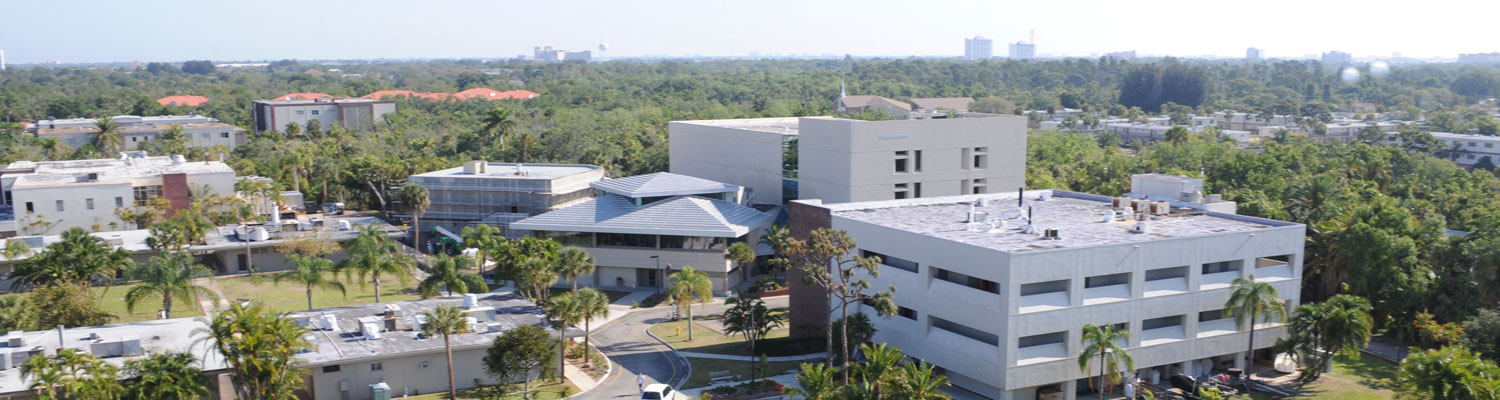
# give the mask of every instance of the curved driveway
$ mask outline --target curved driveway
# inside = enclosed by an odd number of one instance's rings
[[[609,323],[591,337],[596,345],[614,364],[614,368],[599,386],[573,398],[580,399],[639,399],[639,393],[636,383],[636,374],[645,373],[647,383],[666,383],[674,385],[688,375],[688,367],[669,347],[650,337],[646,331],[649,326],[663,321],[671,315],[669,306],[658,309],[638,311]]]

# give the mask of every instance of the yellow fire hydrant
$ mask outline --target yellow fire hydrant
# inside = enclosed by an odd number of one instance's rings
[[[682,328],[679,326],[680,327],[676,327],[676,334],[673,336],[681,336],[682,332],[681,333]]]

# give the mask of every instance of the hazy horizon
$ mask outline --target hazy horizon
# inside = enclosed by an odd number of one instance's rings
[[[929,5],[908,1],[877,0],[855,4],[775,0],[746,4],[676,0],[645,2],[560,1],[505,4],[454,0],[435,0],[416,4],[391,0],[302,2],[283,0],[242,3],[163,1],[148,6],[104,0],[56,1],[22,0],[0,7],[13,17],[0,26],[0,47],[10,65],[46,62],[78,63],[134,61],[423,58],[508,58],[530,53],[534,46],[593,51],[600,58],[658,56],[843,55],[891,57],[916,56],[961,56],[964,38],[978,35],[994,40],[994,55],[1006,56],[1006,43],[1026,40],[1034,28],[1039,56],[1089,56],[1133,49],[1140,55],[1243,57],[1246,47],[1261,48],[1267,58],[1298,58],[1337,49],[1361,57],[1400,55],[1413,58],[1455,57],[1460,53],[1500,52],[1500,45],[1486,39],[1487,20],[1500,9],[1500,3],[1472,4],[1454,0],[1441,0],[1398,8],[1381,4],[1350,5],[1284,0],[1227,5],[1178,0],[1137,3],[1085,0],[1068,3],[961,1]],[[599,43],[610,43],[610,51],[598,52]]]

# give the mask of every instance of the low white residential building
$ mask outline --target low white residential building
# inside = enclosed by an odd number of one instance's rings
[[[872,288],[894,287],[898,314],[886,320],[869,313],[876,328],[874,340],[899,348],[908,355],[939,366],[954,385],[990,398],[1032,400],[1042,393],[1061,393],[1064,400],[1090,390],[1078,365],[1083,325],[1114,325],[1131,333],[1126,346],[1142,379],[1163,384],[1175,372],[1199,377],[1228,367],[1241,367],[1249,337],[1222,311],[1235,278],[1251,278],[1274,285],[1291,308],[1298,304],[1303,257],[1304,225],[1211,211],[1216,205],[1174,200],[1179,193],[1151,193],[1153,200],[1109,197],[1057,190],[1035,191],[830,204],[804,199],[791,204],[792,234],[801,238],[816,227],[844,230],[858,243],[857,254],[882,258],[879,278],[869,278]],[[821,325],[840,312],[820,289],[807,287],[793,274],[790,328]],[[1286,334],[1283,323],[1260,324],[1254,338],[1258,358],[1270,358],[1265,350]],[[1164,181],[1140,190],[1179,192],[1192,186]]]
[[[252,103],[253,128],[255,132],[283,131],[290,122],[305,128],[309,121],[317,120],[324,131],[330,130],[336,125],[352,130],[365,130],[373,128],[377,122],[381,121],[384,115],[395,112],[395,105],[393,101],[358,98],[339,98],[323,97],[306,99],[294,96],[286,96],[289,98],[274,100],[257,100]]]
[[[119,125],[119,132],[127,149],[136,149],[151,141],[159,140],[162,133],[172,126],[179,126],[182,130],[188,147],[208,149],[218,146],[222,146],[231,152],[240,145],[247,143],[247,133],[245,129],[224,123],[212,118],[196,115],[166,116],[151,116],[147,117],[124,115],[112,117],[112,121]],[[89,118],[78,118],[74,119],[50,119],[38,121],[26,126],[26,132],[40,138],[55,138],[75,149],[81,147],[92,145],[95,134],[99,132],[97,119]]]
[[[1492,165],[1500,164],[1500,137],[1469,134],[1462,134],[1442,132],[1431,132],[1432,136],[1438,141],[1438,145],[1434,147],[1433,152],[1434,157],[1452,160],[1460,166],[1470,169],[1487,157]],[[1399,143],[1399,139],[1394,135],[1387,137],[1393,143]]]
[[[234,195],[235,171],[225,163],[214,161],[188,161],[180,155],[151,157],[141,152],[132,152],[113,159],[58,161],[23,161],[12,163],[0,170],[0,236],[56,234],[74,226],[95,231],[122,229],[126,227],[116,214],[117,209],[143,207],[160,196],[170,201],[172,211],[190,206],[190,190],[204,190],[203,195]]]
[[[724,257],[731,243],[740,242],[755,246],[763,230],[771,225],[778,207],[763,205],[755,207],[743,205],[743,187],[670,173],[655,173],[596,182],[590,185],[600,192],[600,196],[582,203],[511,223],[512,228],[532,231],[534,235],[556,239],[564,245],[585,249],[594,259],[597,266],[592,276],[579,277],[579,285],[625,287],[665,287],[665,277],[687,266],[706,273],[713,283],[713,291],[721,295],[738,286],[746,277],[746,271]]]

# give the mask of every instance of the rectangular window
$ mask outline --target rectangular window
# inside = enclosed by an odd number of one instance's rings
[[[894,199],[905,199],[909,197],[909,190],[908,192],[909,185],[904,183],[899,184],[894,184]]]
[[[115,197],[115,207],[118,208],[124,207],[123,197]]]
[[[221,138],[228,138],[230,137],[230,133],[228,132],[221,132]]]
[[[133,187],[135,204],[138,206],[146,206],[153,200],[161,196],[162,196],[163,190],[161,185],[152,185],[150,186],[139,186]]]
[[[26,202],[25,204],[25,208],[28,213],[30,213],[34,212],[33,202]]]
[[[204,132],[199,136],[203,139],[209,139],[210,137],[210,133],[208,132]]]
[[[56,200],[55,205],[56,203],[56,211],[61,212],[65,211],[64,202],[63,200]]]
[[[600,246],[631,247],[656,248],[656,235],[627,234],[605,233],[598,233],[597,237]]]
[[[661,248],[667,249],[706,250],[717,250],[724,248],[724,242],[716,239],[723,239],[719,238],[698,236],[683,236],[661,235],[660,240]]]
[[[311,115],[313,115],[315,116],[320,114],[320,110],[311,110]]]
[[[1211,321],[1220,320],[1225,318],[1224,311],[1225,310],[1220,309],[1216,310],[1204,311],[1198,314],[1198,322],[1206,322]]]
[[[972,187],[971,194],[982,194],[987,192],[987,178],[977,178],[972,181]]]
[[[907,151],[896,151],[894,157],[894,173],[905,173],[910,172],[908,169],[909,156]]]
[[[95,208],[94,205],[94,199],[90,198],[89,198],[87,199],[86,200],[86,209],[88,210],[92,210]]]
[[[994,346],[999,346],[999,339],[997,335],[940,318],[929,315],[933,327],[966,337],[980,342]]]
[[[322,367],[322,373],[332,373],[339,372],[341,369],[339,365],[328,365]]]
[[[383,363],[373,363],[371,364],[370,365],[370,370],[373,371],[382,371],[383,369]]]
[[[1143,330],[1149,330],[1181,326],[1184,318],[1181,314],[1176,316],[1171,316],[1144,320],[1142,323]]]
[[[1186,278],[1188,267],[1184,266],[1176,267],[1156,269],[1146,271],[1145,280],[1148,281],[1153,281],[1178,278]]]
[[[913,198],[918,198],[922,197],[922,183],[918,182],[913,184]]]
[[[296,110],[295,113],[296,116],[304,116],[304,111],[302,110]]]
[[[922,151],[917,149],[914,153],[914,168],[915,172],[922,172]]]
[[[897,309],[897,315],[904,318],[912,320],[917,320],[917,313],[912,309],[904,307],[898,306]]]
[[[1085,278],[1085,288],[1090,288],[1128,284],[1130,279],[1130,273],[1117,273],[1119,274],[1104,275],[1089,277]]]
[[[918,272],[919,265],[915,262],[870,251],[862,250],[861,255],[865,257],[871,257],[881,259],[880,263],[898,269],[914,273]]]
[[[1025,284],[1021,285],[1021,296],[1027,296],[1051,293],[1064,292],[1068,292],[1069,280],[1056,280],[1054,281]]]
[[[1242,261],[1237,260],[1233,261],[1227,261],[1202,264],[1202,274],[1206,275],[1209,274],[1229,272],[1238,272],[1241,268]]]
[[[1030,336],[1022,337],[1018,339],[1018,348],[1025,348],[1056,344],[1062,344],[1066,343],[1066,332],[1054,332],[1054,333],[1034,335]]]
[[[982,169],[987,168],[987,147],[978,147],[974,149],[973,162],[973,168],[978,169]]]
[[[937,267],[929,266],[929,270],[932,271],[933,278],[965,286],[974,289],[996,294],[999,293],[998,283],[992,281],[971,276]]]

